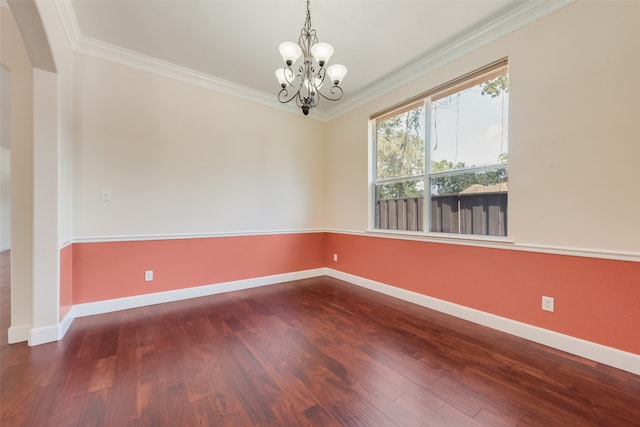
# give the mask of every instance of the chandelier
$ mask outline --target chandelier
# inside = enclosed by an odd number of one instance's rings
[[[316,107],[321,97],[333,101],[341,100],[343,92],[339,85],[347,73],[347,67],[337,64],[325,67],[334,51],[330,44],[318,42],[316,31],[311,25],[310,0],[307,0],[307,12],[305,24],[301,30],[297,44],[292,42],[284,42],[280,44],[279,51],[287,67],[277,69],[275,74],[281,86],[281,90],[278,94],[278,100],[282,103],[287,103],[295,99],[296,105],[302,109],[304,115],[308,115],[311,108]],[[330,80],[331,88],[321,90],[326,78]],[[302,63],[298,66],[295,62],[302,56]],[[297,67],[297,73],[293,71]]]

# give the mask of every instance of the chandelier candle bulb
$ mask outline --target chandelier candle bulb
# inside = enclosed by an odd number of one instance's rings
[[[318,41],[316,30],[311,26],[310,0],[307,0],[307,13],[305,23],[301,31],[297,44],[292,42],[284,42],[279,45],[279,51],[285,64],[284,68],[277,69],[275,74],[281,88],[277,99],[282,103],[287,103],[295,99],[296,105],[302,109],[304,115],[308,115],[310,109],[317,106],[321,97],[331,101],[339,101],[343,96],[343,89],[339,86],[348,71],[345,66],[337,64],[325,67],[334,52],[334,48],[330,44]],[[334,84],[330,89],[326,89],[326,93],[320,92],[326,77]],[[300,57],[304,58],[300,65],[295,65]]]
[[[334,85],[337,85],[343,80],[347,73],[347,68],[344,66],[339,64],[335,64],[328,67],[327,72]]]
[[[292,42],[282,42],[279,47],[279,51],[285,63],[290,66],[298,60],[302,53],[300,46]]]
[[[333,55],[334,49],[330,44],[326,43],[317,43],[311,47],[311,54],[321,67],[327,62],[328,62],[331,56]]]

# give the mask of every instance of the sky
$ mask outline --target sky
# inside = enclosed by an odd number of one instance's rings
[[[434,147],[437,139],[437,147],[430,152],[431,160],[437,161],[445,159],[454,163],[463,162],[468,166],[480,166],[497,163],[499,153],[508,152],[507,124],[508,120],[508,96],[503,95],[493,98],[488,95],[482,95],[480,87],[476,86],[454,95],[432,102],[432,112],[435,108],[435,127],[432,118],[431,133],[433,140],[430,146]],[[505,124],[503,133],[503,119]]]

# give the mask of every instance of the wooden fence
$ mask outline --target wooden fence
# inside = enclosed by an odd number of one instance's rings
[[[505,236],[507,229],[507,192],[495,193],[463,194],[436,196],[431,196],[431,224],[430,231],[452,233]],[[423,230],[423,198],[403,198],[395,199],[380,200],[376,202],[375,227],[379,229],[404,230]]]

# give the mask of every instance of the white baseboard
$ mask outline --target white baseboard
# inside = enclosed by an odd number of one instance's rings
[[[13,327],[9,329],[9,343],[15,343],[28,340],[28,345],[32,346],[60,340],[64,337],[75,318],[170,302],[245,289],[320,276],[325,275],[325,268],[315,269],[229,282],[135,296],[75,305],[71,307],[65,316],[58,324],[33,329],[29,324],[21,327]]]
[[[29,346],[33,346],[61,340],[71,325],[74,319],[73,310],[73,306],[60,323],[43,327],[36,328],[32,328],[31,325],[22,325],[15,327],[10,327],[8,331],[8,343],[11,344],[27,341]]]
[[[76,317],[81,317],[146,306],[217,294],[263,286],[325,275],[325,268],[318,268],[309,270],[235,281],[181,289],[102,301],[74,305],[70,311]]]
[[[640,375],[640,355],[620,350],[498,316],[361,277],[328,268],[318,268],[309,270],[215,284],[95,302],[74,305],[58,325],[31,329],[30,324],[9,328],[9,343],[29,340],[29,345],[35,345],[62,339],[75,318],[200,297],[326,275],[396,298],[501,331],[629,372]]]
[[[8,330],[8,343],[13,344],[25,341],[28,341],[31,325],[29,324],[24,324],[26,325],[10,326]]]
[[[58,332],[59,340],[61,340],[67,332],[76,316],[75,315],[75,310],[73,305],[67,312],[63,319],[58,325]]]
[[[30,329],[29,333],[28,344],[29,346],[33,346],[43,344],[60,340],[62,337],[59,333],[59,324],[52,325]]]
[[[626,371],[640,375],[640,355],[627,352],[545,329],[463,306],[410,291],[379,282],[327,268],[325,273],[329,276],[381,293],[450,315],[520,337],[541,344]]]

